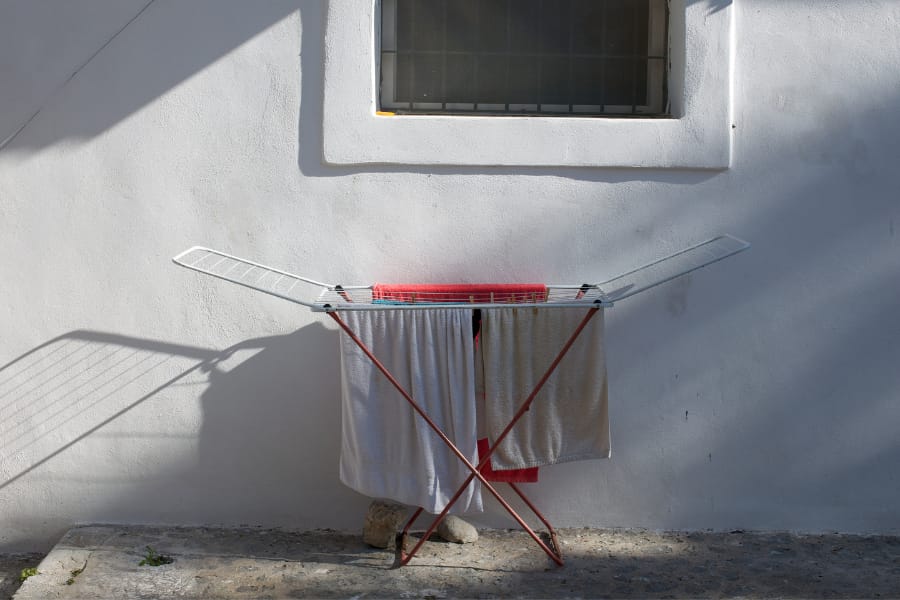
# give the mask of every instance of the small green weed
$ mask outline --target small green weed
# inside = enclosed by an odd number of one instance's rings
[[[66,585],[70,585],[74,584],[75,580],[76,577],[82,573],[84,569],[80,568],[81,569],[75,569],[71,571],[71,577],[66,581]]]
[[[38,574],[38,571],[36,567],[32,567],[30,568],[26,568],[22,569],[19,578],[20,582],[23,582],[28,579],[28,578]]]
[[[172,563],[174,559],[168,556],[158,554],[151,546],[146,546],[146,553],[143,559],[140,561],[139,566],[159,566]]]

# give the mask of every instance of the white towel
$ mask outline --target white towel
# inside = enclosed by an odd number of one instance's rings
[[[470,472],[349,337],[342,334],[342,443],[340,475],[344,484],[370,497],[387,498],[409,505],[420,506],[433,513],[440,512]],[[343,319],[470,462],[477,465],[476,414],[471,310],[461,309],[430,309],[423,310],[349,311],[341,314]],[[450,512],[481,511],[482,507],[480,484],[475,479]]]
[[[529,411],[524,414],[491,457],[494,469],[516,469],[579,460],[610,457],[610,448],[606,368],[603,346],[603,308],[593,317],[534,400]],[[485,421],[491,442],[497,439],[543,375],[585,314],[584,309],[555,309],[510,308],[482,312],[481,345],[484,365]]]

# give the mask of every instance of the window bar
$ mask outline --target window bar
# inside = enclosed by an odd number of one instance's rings
[[[538,30],[538,57],[536,61],[537,63],[537,104],[536,109],[537,113],[541,112],[542,102],[541,104],[542,96],[542,65],[543,61],[540,59],[543,55],[543,37],[544,33],[543,29],[544,17],[545,13],[544,8],[544,0],[539,0],[539,14],[540,16]]]
[[[608,58],[606,47],[606,32],[608,29],[608,4],[603,1],[601,10],[600,51],[600,71],[599,76],[600,82],[601,98],[600,113],[604,115],[607,111],[606,106],[607,102],[606,69]]]
[[[400,11],[399,6],[395,3],[392,17],[394,21],[394,63],[393,100],[396,105],[400,95],[400,82],[402,78],[399,66],[400,45],[399,40],[399,15]],[[397,110],[392,108],[391,110]]]
[[[647,3],[649,8],[649,0],[633,0],[631,4],[632,12],[632,63],[631,67],[632,73],[632,103],[631,114],[637,114],[637,105],[638,77],[639,73],[638,64],[639,49],[636,45],[639,27],[638,17],[640,13],[638,3]],[[644,48],[644,55],[648,54],[648,48]],[[648,26],[646,22],[644,27]]]
[[[475,34],[474,38],[476,46],[473,53],[473,89],[475,90],[474,99],[472,110],[478,112],[478,99],[482,97],[482,93],[478,83],[478,72],[479,60],[482,55],[482,50],[478,43],[480,36],[480,20],[481,2],[476,0],[474,20]]]
[[[506,36],[507,42],[506,46],[505,69],[504,96],[507,101],[505,104],[505,111],[508,115],[511,111],[509,101],[510,97],[509,91],[510,85],[511,54],[512,52],[511,43],[511,31],[512,9],[511,4],[513,0],[506,0]]]
[[[668,37],[670,17],[669,4],[668,0],[666,0],[664,7],[664,28],[665,36],[663,40],[662,95],[660,110],[669,113],[668,87],[668,78],[667,74],[670,70],[669,59],[669,37]]]
[[[447,111],[447,85],[446,81],[447,69],[447,54],[448,50],[447,43],[447,27],[448,15],[447,0],[442,0],[441,6],[442,14],[442,33],[443,37],[442,44],[441,100],[442,111]]]
[[[570,0],[569,4],[568,51],[568,69],[567,86],[568,84],[567,96],[569,101],[568,108],[569,115],[575,112],[574,105],[574,59],[573,61],[574,47],[575,8]]]
[[[410,34],[409,63],[410,72],[409,73],[409,109],[411,112],[414,108],[415,74],[415,67],[416,57],[415,52],[416,48],[415,46],[416,16],[417,0],[410,0],[410,25],[409,30]]]

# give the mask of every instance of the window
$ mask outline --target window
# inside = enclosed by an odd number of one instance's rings
[[[387,109],[381,97],[382,14],[390,14],[390,0],[329,0],[324,50],[322,122],[322,159],[325,164],[364,167],[368,165],[413,165],[539,167],[593,167],[723,169],[730,167],[733,133],[734,0],[666,0],[667,51],[663,109],[665,119],[654,113],[626,113],[627,118],[586,118],[577,113],[499,112],[472,109],[449,112]],[[649,4],[648,38],[654,8]],[[530,0],[511,0],[511,4],[519,7]],[[563,0],[544,0],[545,5]],[[612,5],[616,0],[601,0]]]
[[[665,84],[667,36],[667,0],[382,0],[380,109],[394,112],[534,114],[549,115],[662,115],[665,110]]]

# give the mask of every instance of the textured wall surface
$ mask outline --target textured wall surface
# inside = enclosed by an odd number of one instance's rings
[[[0,141],[18,132],[0,152],[0,550],[42,550],[77,522],[276,525],[297,528],[359,528],[367,501],[337,480],[339,421],[338,333],[329,321],[285,302],[174,267],[169,258],[194,243],[207,245],[321,280],[351,283],[390,281],[596,281],[723,231],[754,242],[749,252],[621,303],[607,313],[613,459],[546,468],[531,497],[558,526],[871,531],[900,532],[900,369],[900,201],[899,39],[900,4],[894,0],[697,0],[710,11],[735,11],[733,159],[727,170],[487,167],[325,166],[322,160],[326,3],[319,0],[244,2],[227,0],[52,3],[12,0],[0,3]],[[512,523],[493,505],[477,522],[503,528]]]

